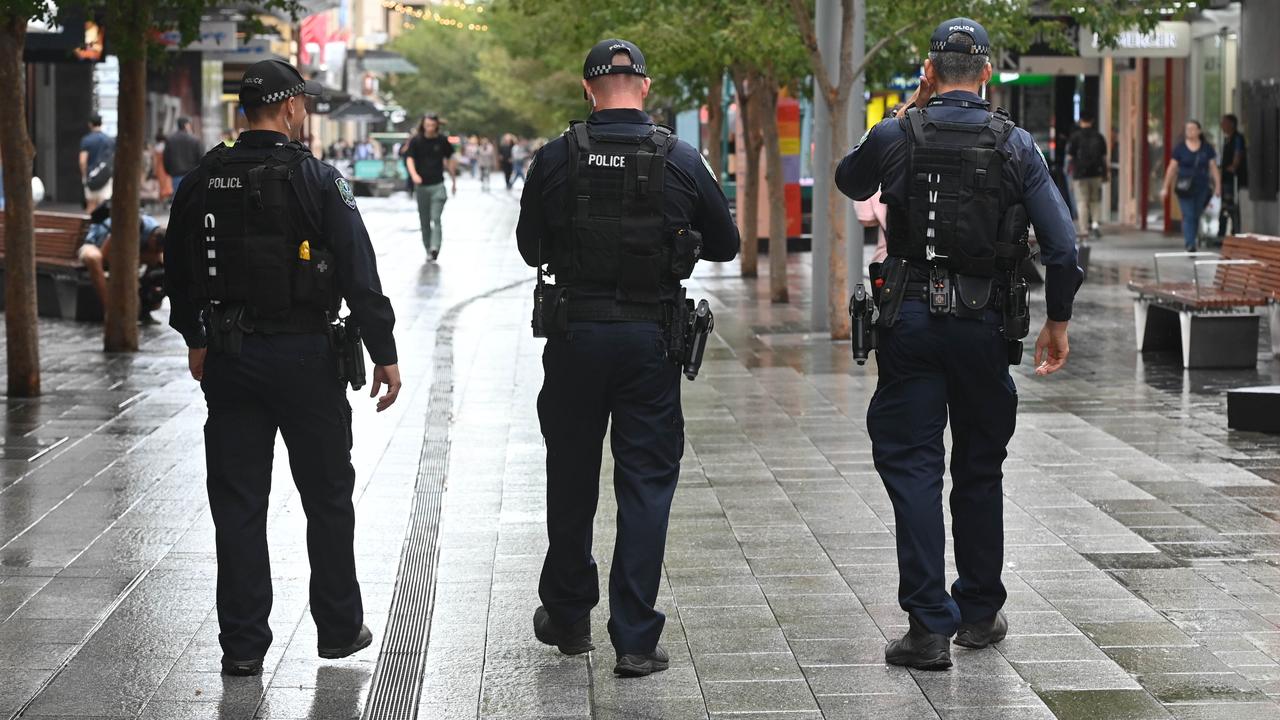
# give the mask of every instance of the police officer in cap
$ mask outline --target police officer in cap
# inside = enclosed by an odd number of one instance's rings
[[[1027,255],[1026,218],[1034,225],[1046,276],[1047,319],[1035,344],[1036,375],[1048,375],[1062,368],[1068,356],[1067,326],[1081,278],[1071,217],[1031,136],[979,95],[992,73],[988,33],[972,19],[958,18],[942,23],[934,33],[919,90],[900,114],[876,125],[838,166],[836,181],[842,193],[859,201],[880,190],[888,208],[887,261],[872,270],[879,303],[877,360],[880,378],[867,415],[874,460],[895,508],[900,605],[909,615],[909,632],[886,647],[886,662],[928,670],[950,667],[950,638],[968,648],[983,648],[1004,638],[1007,628],[1003,582],[1002,465],[1014,430],[1017,394],[1007,366],[1020,359],[1027,321],[1025,286],[1016,268]],[[958,578],[947,592],[944,574],[943,476],[946,462],[943,435],[950,418],[952,440],[950,503]]]
[[[617,535],[609,581],[609,634],[617,655],[616,674],[635,677],[666,669],[669,657],[658,644],[666,616],[655,608],[670,510],[684,447],[679,361],[672,350],[681,343],[686,304],[680,281],[689,276],[698,258],[724,263],[735,258],[740,241],[722,190],[699,153],[641,110],[650,85],[642,52],[630,42],[611,38],[591,48],[583,68],[584,96],[594,109],[585,123],[578,122],[535,154],[523,192],[517,235],[519,250],[529,266],[547,265],[557,284],[538,287],[541,329],[547,338],[543,359],[545,377],[537,408],[547,451],[547,516],[549,543],[538,590],[542,603],[533,617],[536,638],[571,655],[592,650],[590,614],[599,599],[596,565],[591,550],[604,436],[609,428],[618,508]]]
[[[371,397],[388,385],[376,405],[379,412],[394,403],[400,388],[391,304],[382,292],[370,240],[347,181],[331,166],[316,159],[296,139],[306,123],[305,95],[317,95],[317,86],[284,61],[266,60],[248,67],[241,84],[240,101],[250,126],[234,146],[216,145],[184,181],[175,198],[164,255],[172,324],[189,346],[189,369],[204,391],[208,407],[205,437],[210,507],[216,528],[218,567],[217,598],[223,673],[257,675],[273,637],[268,622],[273,598],[265,527],[275,438],[281,432],[308,523],[307,540],[311,568],[310,609],[318,629],[318,652],[322,658],[343,658],[371,644],[371,633],[365,625],[353,549],[354,524],[351,414],[329,329],[344,298],[375,364]]]

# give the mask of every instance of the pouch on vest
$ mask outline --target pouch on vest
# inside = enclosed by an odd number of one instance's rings
[[[681,280],[691,277],[696,263],[700,257],[703,246],[703,239],[701,233],[690,227],[677,229],[673,235],[672,240],[670,270],[672,276]]]
[[[330,310],[328,299],[332,296],[334,286],[335,258],[332,252],[308,243],[309,247],[308,257],[303,258],[300,253],[293,265],[293,302],[300,306],[312,307],[321,310]]]

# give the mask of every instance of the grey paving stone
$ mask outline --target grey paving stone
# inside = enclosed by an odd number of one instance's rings
[[[1064,661],[1091,661],[1107,660],[1107,655],[1101,651],[1095,643],[1083,634],[1071,635],[1017,636],[1008,637],[998,644],[999,653],[1011,662]]]
[[[794,680],[803,679],[804,675],[791,652],[777,652],[775,653],[745,653],[735,654],[713,653],[696,655],[694,661],[698,681]]]
[[[814,694],[821,695],[869,694],[886,694],[909,695],[918,691],[915,681],[906,669],[885,664],[882,659],[877,663],[862,665],[839,665],[807,666],[803,668],[804,674]]]
[[[1095,720],[1102,717],[1117,720],[1163,720],[1171,717],[1169,711],[1144,690],[1063,690],[1041,692],[1041,698],[1059,720]]]
[[[713,714],[724,713],[791,712],[795,711],[818,710],[818,705],[807,683],[802,679],[793,680],[728,682],[724,681],[704,682],[702,687],[707,709]]]
[[[911,671],[927,700],[936,708],[987,707],[1019,706],[1034,705],[1037,701],[1037,695],[1025,681],[1018,677],[994,677],[965,675],[949,672],[931,672]]]
[[[1265,700],[1266,696],[1255,688],[1248,680],[1233,672],[1216,673],[1190,673],[1146,674],[1138,677],[1144,688],[1163,703],[1214,702],[1248,702]]]
[[[1128,672],[1135,674],[1160,673],[1220,673],[1229,671],[1228,666],[1209,650],[1201,647],[1108,647],[1106,653]]]
[[[1101,647],[1166,647],[1195,646],[1196,642],[1174,624],[1166,621],[1157,622],[1086,622],[1080,624],[1080,629],[1095,643]]]
[[[1024,662],[1016,661],[1012,663],[1019,674],[1030,683],[1037,692],[1057,690],[1116,690],[1137,689],[1141,687],[1133,677],[1122,668],[1104,658],[1099,660],[1073,661],[1052,661]]]
[[[866,720],[870,718],[877,720],[924,720],[940,717],[934,707],[918,692],[912,695],[861,694],[843,695],[818,695],[817,699],[825,720]]]

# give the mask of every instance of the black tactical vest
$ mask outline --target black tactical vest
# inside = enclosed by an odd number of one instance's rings
[[[216,147],[201,161],[208,174],[201,192],[201,230],[198,247],[192,249],[192,296],[196,303],[244,307],[246,319],[277,331],[313,332],[324,315],[337,309],[334,255],[324,246],[315,223],[307,220],[296,184],[301,182],[300,166],[310,153],[297,142],[273,147]]]
[[[1015,126],[1003,109],[991,114],[986,124],[944,122],[930,118],[927,109],[912,108],[899,121],[907,133],[910,152],[907,205],[889,207],[887,247],[888,255],[941,266],[960,274],[990,277],[1007,270],[1012,259],[1021,256],[1022,248],[1004,247],[999,230],[1007,199],[1017,193],[1004,192],[1004,168],[1010,157],[1004,146]]]
[[[566,193],[569,242],[556,242],[550,268],[558,283],[567,287],[615,288],[614,299],[619,303],[654,305],[673,298],[680,281],[673,270],[672,243],[664,228],[663,201],[667,156],[678,140],[670,128],[654,124],[646,134],[613,134],[577,121],[564,133],[570,149],[569,176]]]

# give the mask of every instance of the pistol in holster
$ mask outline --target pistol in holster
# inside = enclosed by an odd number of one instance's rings
[[[873,297],[868,294],[863,284],[858,283],[854,288],[850,301],[849,310],[851,321],[851,338],[853,358],[858,365],[865,365],[871,351],[877,347],[876,306]]]
[[[1002,315],[1002,333],[1007,342],[1008,360],[1010,365],[1017,365],[1021,363],[1023,352],[1023,339],[1029,334],[1030,326],[1029,301],[1029,286],[1021,271],[1021,262],[1031,255],[1028,241],[1030,224],[1029,216],[1024,205],[1018,203],[1009,207],[1001,219],[998,248],[1006,255],[1004,260],[1007,273],[1006,294],[1003,300]]]
[[[350,385],[352,390],[358,390],[364,386],[366,377],[365,356],[359,327],[349,317],[337,319],[329,325],[328,335],[330,344],[336,356],[337,376],[341,383]]]
[[[707,301],[703,299],[698,302],[696,307],[692,308],[687,325],[687,337],[683,364],[683,372],[690,381],[695,380],[700,370],[709,337],[714,328],[714,316]],[[687,301],[690,307],[693,301]]]

